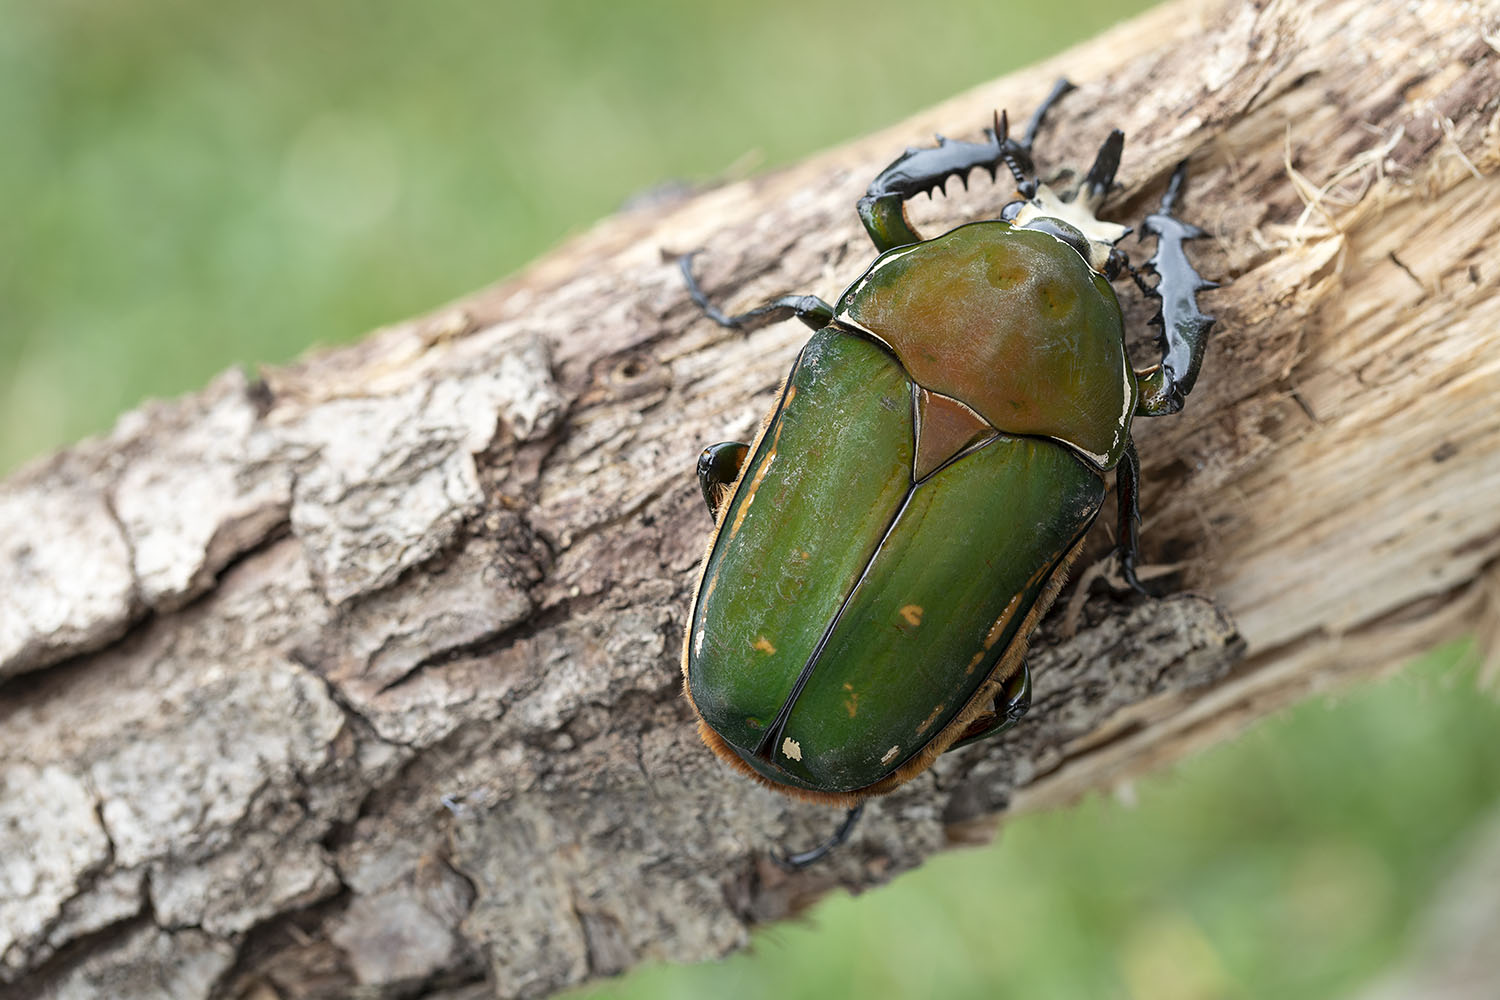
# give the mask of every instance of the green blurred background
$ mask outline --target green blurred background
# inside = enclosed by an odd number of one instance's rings
[[[1146,6],[1141,0],[1042,3],[765,0],[737,7],[684,0],[524,3],[265,0],[257,4],[148,0],[0,0],[0,471],[107,425],[143,397],[189,391],[231,363],[275,362],[434,306],[509,273],[641,190],[671,179],[708,180],[752,156],[770,167],[860,134],[1077,41]],[[862,899],[830,898],[804,922],[762,932],[751,955],[692,969],[648,969],[589,995],[645,997],[972,997],[1291,998],[1340,996],[1404,953],[1416,917],[1481,820],[1500,805],[1500,706],[1476,692],[1471,654],[1455,645],[1390,680],[1333,700],[1310,703],[1135,789],[1132,806],[1108,799],[1010,823],[994,848],[952,854]]]

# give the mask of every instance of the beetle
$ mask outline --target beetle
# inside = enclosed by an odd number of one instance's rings
[[[1115,472],[1119,522],[1118,566],[1123,579],[1138,592],[1139,463],[1131,438],[1132,419],[1178,412],[1198,375],[1213,319],[1199,311],[1197,292],[1215,286],[1197,275],[1182,247],[1204,231],[1173,216],[1187,165],[1179,164],[1141,234],[1157,238],[1146,281],[1116,244],[1131,230],[1095,216],[1113,186],[1124,135],[1113,129],[1082,179],[1058,191],[1039,181],[1031,150],[1046,113],[1073,85],[1061,79],[1014,140],[1002,114],[976,143],[938,137],[936,147],[909,149],[877,176],[856,208],[879,257],[832,305],[812,295],[790,295],[736,316],[712,306],[693,276],[691,253],[679,261],[692,301],[717,324],[743,331],[795,317],[818,332],[804,345],[755,441],[717,444],[701,453],[696,473],[716,526],[696,584],[683,650],[684,689],[707,747],[735,768],[784,794],[849,808],[834,838],[812,850],[779,860],[792,868],[807,865],[847,838],[867,798],[889,792],[927,769],[942,752],[1005,732],[1027,712],[1032,687],[1024,655],[1029,634],[1054,600],[1106,496],[1106,474]],[[995,220],[972,222],[925,241],[906,218],[905,201],[982,167],[994,177],[1002,164],[1016,180],[1017,196]],[[1137,371],[1127,358],[1123,315],[1111,282],[1127,271],[1144,294],[1159,298],[1159,362]]]

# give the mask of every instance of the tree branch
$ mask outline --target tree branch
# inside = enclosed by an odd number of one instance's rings
[[[976,832],[997,810],[1060,803],[1213,742],[1308,692],[1386,670],[1440,639],[1493,620],[1500,538],[1500,362],[1489,344],[1500,323],[1500,205],[1488,176],[1500,158],[1495,7],[1379,0],[1275,0],[1213,4],[1179,0],[1070,52],[794,168],[613,217],[520,275],[446,310],[252,381],[230,372],[197,396],[128,413],[109,437],[85,442],[0,483],[0,719],[0,977],[16,995],[279,996],[540,996],[651,957],[696,960],[743,945],[749,924],[781,918],[830,885],[871,885]],[[852,844],[795,877],[766,864],[767,849],[821,838],[837,818],[733,777],[697,743],[679,692],[680,627],[708,526],[690,470],[701,444],[751,434],[805,331],[787,323],[741,337],[702,320],[663,253],[703,248],[699,274],[715,299],[736,310],[791,291],[833,295],[871,259],[852,207],[869,180],[898,150],[932,132],[975,134],[997,106],[1024,113],[1063,72],[1079,83],[1039,140],[1040,163],[1082,167],[1112,125],[1129,136],[1111,217],[1137,224],[1181,157],[1194,160],[1182,212],[1215,235],[1193,248],[1203,274],[1233,281],[1204,300],[1220,320],[1196,392],[1180,417],[1140,423],[1147,562],[1179,564],[1182,595],[1153,603],[1078,590],[1036,637],[1034,714],[1000,745],[960,752],[874,807]],[[969,194],[916,207],[924,232],[996,213],[1009,190],[977,180]],[[1098,531],[1086,567],[1109,547]]]

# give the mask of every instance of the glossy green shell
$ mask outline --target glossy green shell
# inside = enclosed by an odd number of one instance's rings
[[[1103,480],[1071,451],[1050,441],[997,435],[915,486],[912,482],[913,425],[911,385],[900,365],[884,348],[853,334],[830,329],[813,336],[789,381],[783,404],[747,464],[707,562],[689,636],[689,692],[705,720],[752,768],[781,783],[822,791],[850,792],[880,781],[917,753],[962,709],[1009,647],[1052,572],[1092,521],[1103,498]],[[820,642],[824,644],[769,762],[755,758],[757,750]]]
[[[1104,496],[1102,471],[1116,463],[1127,440],[1136,394],[1124,353],[1121,318],[1113,292],[1068,246],[1045,234],[984,222],[882,256],[840,300],[834,324],[814,335],[799,357],[774,412],[725,504],[694,603],[684,659],[689,695],[703,719],[745,765],[779,785],[845,795],[891,780],[957,718],[1023,635],[1030,613],[1096,516]]]

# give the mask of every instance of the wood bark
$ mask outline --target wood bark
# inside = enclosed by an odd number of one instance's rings
[[[197,395],[128,413],[111,432],[23,470],[0,486],[0,984],[21,997],[535,997],[651,959],[698,960],[744,945],[750,925],[783,917],[830,887],[865,888],[983,831],[998,810],[1052,805],[1161,765],[1314,691],[1388,670],[1447,636],[1494,628],[1500,542],[1499,298],[1500,6],[1447,0],[1177,0],[1078,48],[793,168],[621,213],[509,280],[449,308],[253,379],[231,371]],[[1035,640],[1036,706],[1010,739],[957,754],[872,808],[852,844],[797,876],[768,865],[767,849],[819,840],[838,817],[735,778],[699,745],[679,693],[680,628],[709,523],[690,470],[702,444],[751,435],[806,330],[788,323],[741,337],[702,320],[664,254],[704,248],[699,271],[712,296],[735,309],[793,290],[832,296],[873,257],[851,207],[885,162],[935,132],[971,137],[1000,106],[1024,115],[1063,73],[1077,82],[1038,144],[1043,167],[1083,166],[1112,125],[1129,137],[1110,217],[1138,224],[1180,158],[1193,161],[1182,212],[1212,233],[1189,250],[1206,276],[1229,282],[1204,300],[1220,322],[1185,413],[1136,425],[1144,465],[1145,551],[1178,596],[1147,602],[1100,586],[1109,529],[1097,528],[1076,580]],[[996,213],[1010,191],[980,179],[912,212],[924,232]],[[1132,327],[1144,331],[1152,308],[1122,285]]]

